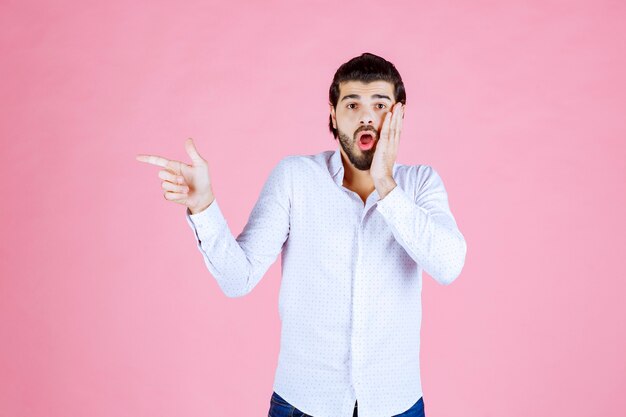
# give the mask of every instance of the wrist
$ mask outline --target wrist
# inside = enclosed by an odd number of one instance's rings
[[[397,186],[397,184],[392,176],[386,176],[374,180],[375,187],[379,195],[379,198],[382,199]]]
[[[193,214],[197,214],[205,210],[212,204],[215,199],[215,198],[212,194],[211,197],[205,202],[196,206],[189,207],[189,211]]]

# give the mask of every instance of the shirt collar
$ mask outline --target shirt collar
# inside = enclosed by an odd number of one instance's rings
[[[341,187],[343,186],[344,168],[342,161],[342,156],[340,150],[340,146],[337,141],[337,146],[335,150],[331,155],[328,164],[329,173],[337,185]],[[398,162],[394,162],[393,169],[393,177],[395,178],[396,171],[398,166]],[[378,194],[377,190],[375,190],[374,193]]]
[[[343,185],[344,168],[343,166],[341,152],[340,152],[339,143],[335,151],[331,155],[329,163],[329,172],[334,180],[339,186]]]

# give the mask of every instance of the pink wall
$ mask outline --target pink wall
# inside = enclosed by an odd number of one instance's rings
[[[432,164],[444,178],[452,209],[469,246],[463,274],[447,288],[424,276],[421,362],[426,414],[445,417],[622,416],[626,405],[626,311],[624,305],[625,201],[626,7],[619,1],[549,1],[505,2],[279,2],[61,2],[5,1],[0,5],[2,182],[0,261],[0,416],[261,416],[267,413],[279,346],[279,260],[249,297],[226,299],[206,269],[181,206],[163,199],[157,168],[135,161],[136,153],[152,153],[187,161],[183,140],[191,136],[210,165],[216,195],[233,231],[239,234],[271,168],[284,155],[316,153],[336,146],[327,128],[329,84],[338,65],[367,50],[395,62],[407,86],[407,108],[398,162]]]

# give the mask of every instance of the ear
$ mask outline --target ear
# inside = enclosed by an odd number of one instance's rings
[[[331,117],[332,117],[332,121],[334,129],[337,129],[337,124],[336,119],[335,110],[332,104],[329,104]]]

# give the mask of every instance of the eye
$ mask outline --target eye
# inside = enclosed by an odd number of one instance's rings
[[[379,107],[379,109],[383,109],[387,107],[386,105],[382,103],[380,103],[376,104],[383,107]]]
[[[355,107],[349,107],[353,105],[357,106],[356,105],[356,103],[349,103],[347,106],[347,108],[352,109]]]

